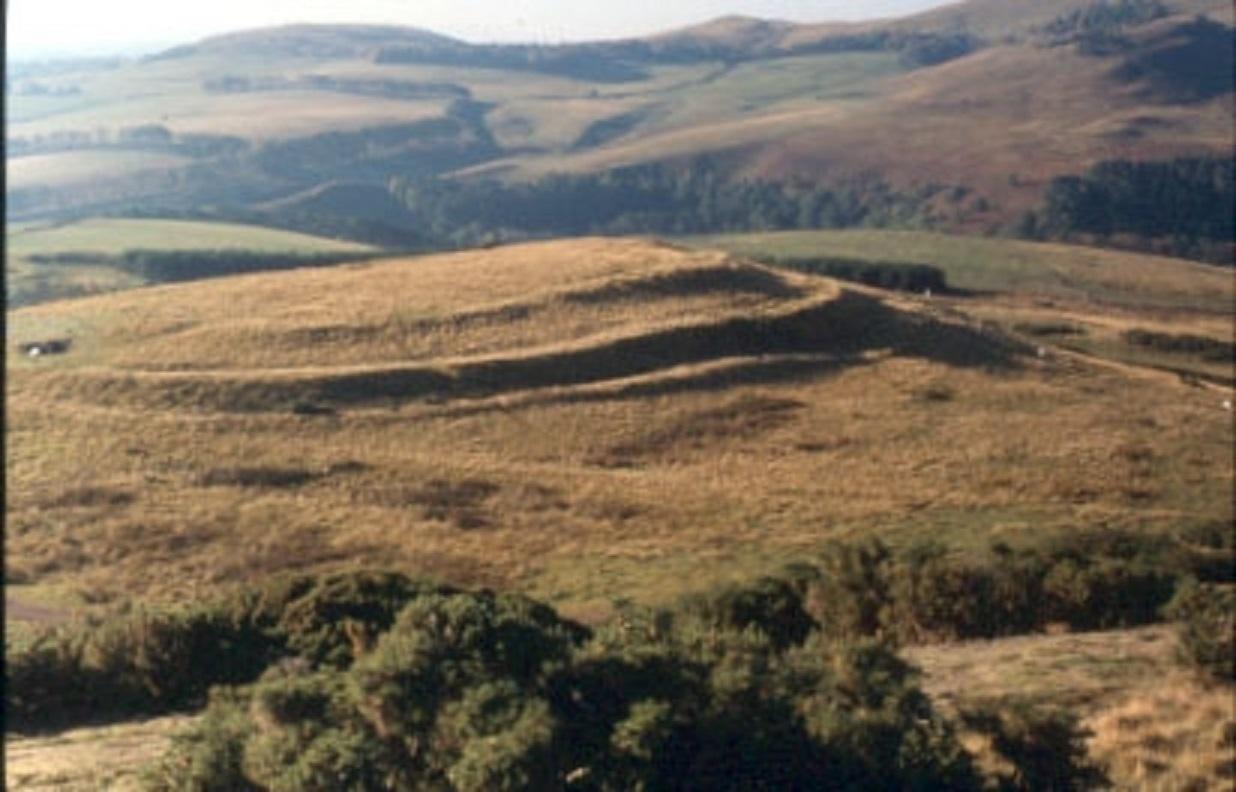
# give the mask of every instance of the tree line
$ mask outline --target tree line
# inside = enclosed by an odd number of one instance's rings
[[[1083,233],[1105,238],[1115,234],[1128,234],[1144,238],[1167,238],[1173,240],[1174,253],[1207,259],[1206,250],[1230,254],[1230,246],[1236,234],[1236,169],[1232,157],[1195,157],[1158,161],[1115,160],[1099,163],[1082,175],[1055,178],[1048,187],[1041,215],[1030,218],[1023,230],[1054,238]]]
[[[28,260],[35,264],[58,266],[78,266],[83,265],[112,267],[151,283],[171,283],[257,272],[310,267],[319,267],[372,258],[375,254],[351,251],[307,252],[273,252],[239,249],[193,250],[159,250],[133,249],[117,254],[70,252],[28,255]]]
[[[650,165],[617,169],[598,174],[554,174],[527,183],[474,182],[396,178],[389,183],[392,192],[411,214],[415,225],[432,243],[463,246],[542,236],[594,234],[684,234],[810,228],[925,224],[925,202],[940,187],[903,194],[881,182],[835,187],[757,180],[729,180],[707,165],[683,168]]]

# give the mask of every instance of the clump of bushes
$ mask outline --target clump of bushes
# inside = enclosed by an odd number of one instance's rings
[[[922,292],[928,290],[945,294],[949,289],[944,272],[936,267],[924,264],[897,262],[877,262],[855,259],[817,257],[811,258],[800,258],[787,257],[769,259],[768,263],[810,273],[891,290]]]
[[[1164,352],[1195,355],[1207,361],[1225,363],[1236,362],[1236,344],[1207,337],[1188,334],[1170,334],[1135,328],[1124,332],[1122,338],[1130,345],[1145,347]]]
[[[323,267],[370,257],[366,254],[353,252],[273,252],[239,249],[193,250],[154,250],[134,249],[118,254],[87,252],[66,252],[43,254],[33,254],[29,258],[33,263],[47,265],[80,265],[109,266],[154,283],[182,282],[230,275],[308,267]]]
[[[281,658],[296,657],[314,667],[344,667],[382,631],[388,628],[404,605],[422,595],[451,589],[391,573],[346,572],[320,576],[285,576],[212,604],[159,612],[139,610],[96,623],[57,628],[42,634],[27,649],[6,657],[6,716],[9,729],[32,731],[201,707],[213,685],[250,683]]]
[[[1181,588],[1167,608],[1167,615],[1179,623],[1179,648],[1181,661],[1210,678],[1236,684],[1236,588],[1230,585],[1199,584],[1191,582]]]
[[[160,613],[140,611],[90,626],[57,629],[43,634],[23,651],[6,658],[5,713],[9,730],[31,731],[202,706],[212,685],[252,681],[273,658],[275,647],[267,636],[242,629],[223,609],[202,607]]]
[[[1008,769],[996,772],[996,790],[1071,790],[1108,789],[1111,785],[1105,770],[1088,757],[1085,741],[1091,734],[1080,727],[1076,716],[1063,711],[1038,709],[1023,705],[999,707],[985,706],[962,711],[960,718],[966,729],[986,737],[994,754],[1006,764]]]
[[[381,633],[387,630],[404,606],[420,597],[455,592],[454,588],[431,581],[413,579],[397,573],[372,571],[354,571],[315,575],[294,575],[277,578],[266,585],[242,590],[224,603],[224,608],[248,631],[272,637],[283,653],[303,659],[312,666],[347,667]]]
[[[961,727],[983,733],[1015,771],[1000,779],[984,779],[954,733],[957,726],[934,711],[910,668],[892,652],[895,644],[1019,634],[1059,622],[1081,629],[1138,624],[1155,619],[1169,598],[1191,663],[1231,680],[1233,589],[1178,584],[1191,568],[1193,546],[1227,542],[1207,526],[1184,531],[1180,540],[1119,531],[1085,531],[1029,549],[995,546],[985,555],[959,557],[930,542],[897,552],[878,541],[834,545],[813,564],[798,564],[775,576],[686,598],[663,612],[625,606],[619,618],[593,632],[522,596],[461,590],[392,573],[354,572],[282,577],[192,610],[129,613],[103,623],[52,632],[7,660],[6,707],[10,728],[25,731],[206,706],[205,715],[148,774],[155,789],[319,789],[710,788],[810,788],[824,777],[836,789],[1090,788],[1101,781],[1085,760],[1075,722],[1010,711],[963,717]]]
[[[818,577],[818,572],[808,568],[790,571],[790,578],[764,577],[747,586],[730,586],[684,598],[673,611],[672,616],[678,623],[690,623],[710,629],[740,631],[757,629],[778,649],[801,645],[818,625],[804,607],[804,593],[811,580]]]
[[[1035,788],[1069,778],[1069,789],[1093,786],[1073,724],[998,713],[982,722],[996,749],[1017,771],[1006,779],[984,778],[955,734],[957,726],[937,713],[889,642],[1030,629],[1040,621],[1038,606],[1054,566],[1046,556],[1001,549],[985,561],[958,562],[934,545],[897,555],[879,542],[835,546],[817,565],[799,564],[779,575],[690,597],[665,612],[625,606],[621,617],[594,632],[523,596],[459,590],[390,573],[356,572],[282,577],[193,611],[133,615],[45,640],[9,661],[7,685],[10,726],[47,727],[99,716],[143,714],[205,705],[205,713],[145,775],[152,789],[504,789],[813,788],[824,778],[835,789],[932,789]]]
[[[1203,526],[1175,539],[1115,531],[1080,531],[1061,541],[1021,551],[998,545],[984,556],[957,558],[938,545],[922,544],[897,554],[878,541],[834,546],[816,560],[746,586],[725,588],[690,597],[652,619],[644,631],[650,635],[690,632],[717,634],[757,632],[773,652],[785,652],[819,635],[836,642],[873,638],[905,644],[1022,634],[1060,623],[1074,629],[1101,629],[1153,622],[1185,579],[1230,581],[1230,551],[1206,546],[1226,540]],[[99,623],[53,629],[8,658],[6,706],[10,727],[25,731],[199,707],[213,685],[250,683],[271,666],[292,657],[309,669],[343,671],[374,648],[408,605],[425,598],[458,596],[458,590],[392,573],[344,572],[280,577],[212,604],[164,612],[136,611]],[[1220,649],[1206,648],[1225,612],[1201,607],[1208,599],[1181,593],[1171,611],[1193,631],[1185,642],[1204,667]]]
[[[154,789],[425,789],[489,790],[543,788],[633,789],[690,788],[711,789],[810,788],[826,777],[836,789],[905,788],[979,789],[981,780],[954,735],[915,683],[914,672],[880,643],[864,642],[835,646],[813,639],[779,648],[758,629],[738,630],[695,623],[668,630],[655,617],[613,625],[594,636],[545,607],[521,597],[483,592],[428,595],[410,603],[372,649],[348,669],[275,669],[249,688],[220,691],[202,719],[146,777]]]
[[[1016,550],[999,544],[984,557],[963,560],[950,555],[944,547],[929,543],[917,545],[898,555],[877,540],[857,545],[836,545],[819,559],[819,578],[808,586],[805,605],[824,633],[839,639],[873,635],[907,643],[1008,636],[1041,630],[1056,622],[1081,631],[1153,623],[1187,573],[1185,556],[1151,560],[1125,548],[1090,554],[1050,547]],[[1114,532],[1136,547],[1139,540]],[[1077,541],[1086,542],[1086,532],[1079,532]]]

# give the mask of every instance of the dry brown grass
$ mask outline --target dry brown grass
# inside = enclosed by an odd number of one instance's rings
[[[980,704],[1030,703],[1045,708],[1065,708],[1082,716],[1082,727],[1089,732],[1088,747],[1092,758],[1104,766],[1116,790],[1230,790],[1236,772],[1236,698],[1231,687],[1207,686],[1180,669],[1175,660],[1176,637],[1172,626],[1158,626],[1133,630],[1084,634],[1033,636],[958,644],[916,647],[906,652],[910,660],[923,668],[925,689],[947,712]],[[997,764],[979,736],[969,735],[965,742],[990,764]]]
[[[652,602],[799,559],[828,539],[878,533],[895,542],[930,536],[968,548],[1085,524],[1171,531],[1183,523],[1231,518],[1233,426],[1212,397],[1166,376],[1146,380],[1065,357],[1034,358],[939,301],[927,304],[652,243],[585,239],[423,259],[237,278],[41,306],[10,313],[10,335],[70,331],[76,340],[70,356],[8,362],[8,563],[34,588],[61,587],[92,603],[122,598],[190,599],[279,570],[376,565],[525,590],[583,615],[602,616],[614,596]],[[315,328],[366,328],[363,332],[313,336]],[[295,474],[295,486],[263,477],[262,471]],[[236,327],[256,327],[253,343],[237,342]]]
[[[140,790],[139,775],[143,767],[160,756],[168,747],[171,735],[192,720],[182,715],[98,728],[75,729],[52,736],[5,738],[5,771],[6,787],[11,790],[72,792]]]
[[[1168,625],[1121,631],[1028,636],[986,641],[979,641],[911,647],[904,654],[925,671],[924,686],[936,703],[951,711],[981,703],[1021,702],[1066,708],[1088,717],[1119,705],[1131,690],[1151,689],[1163,680],[1163,675],[1175,668],[1175,633]]]
[[[1166,677],[1133,693],[1128,699],[1091,717],[1085,725],[1095,733],[1090,742],[1092,756],[1109,766],[1109,774],[1118,788],[1148,790],[1225,790],[1236,784],[1236,692],[1229,686],[1206,687],[1192,678],[1177,674]]]

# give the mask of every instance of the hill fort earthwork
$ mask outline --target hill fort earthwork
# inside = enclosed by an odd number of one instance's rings
[[[780,778],[788,787],[828,772],[894,789],[924,778],[948,788],[1048,788],[1014,748],[1043,746],[1062,785],[1089,789],[1103,773],[1120,788],[1224,788],[1231,776],[1230,642],[1233,493],[1232,85],[1216,76],[1232,56],[1230,3],[972,0],[903,19],[813,26],[733,17],[645,39],[539,47],[475,44],[405,27],[299,25],[219,36],[132,61],[23,65],[8,78],[7,165],[6,545],[8,780],[17,788],[98,781],[183,789],[188,766],[218,788],[329,788],[322,766],[447,788],[657,787],[689,760],[703,779]],[[793,742],[803,762],[788,769],[766,734]],[[899,657],[926,672],[913,682]]]

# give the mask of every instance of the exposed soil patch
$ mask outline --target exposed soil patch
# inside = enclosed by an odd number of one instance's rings
[[[5,618],[9,620],[39,624],[55,624],[69,620],[69,614],[64,611],[44,606],[27,603],[17,599],[5,597]]]

